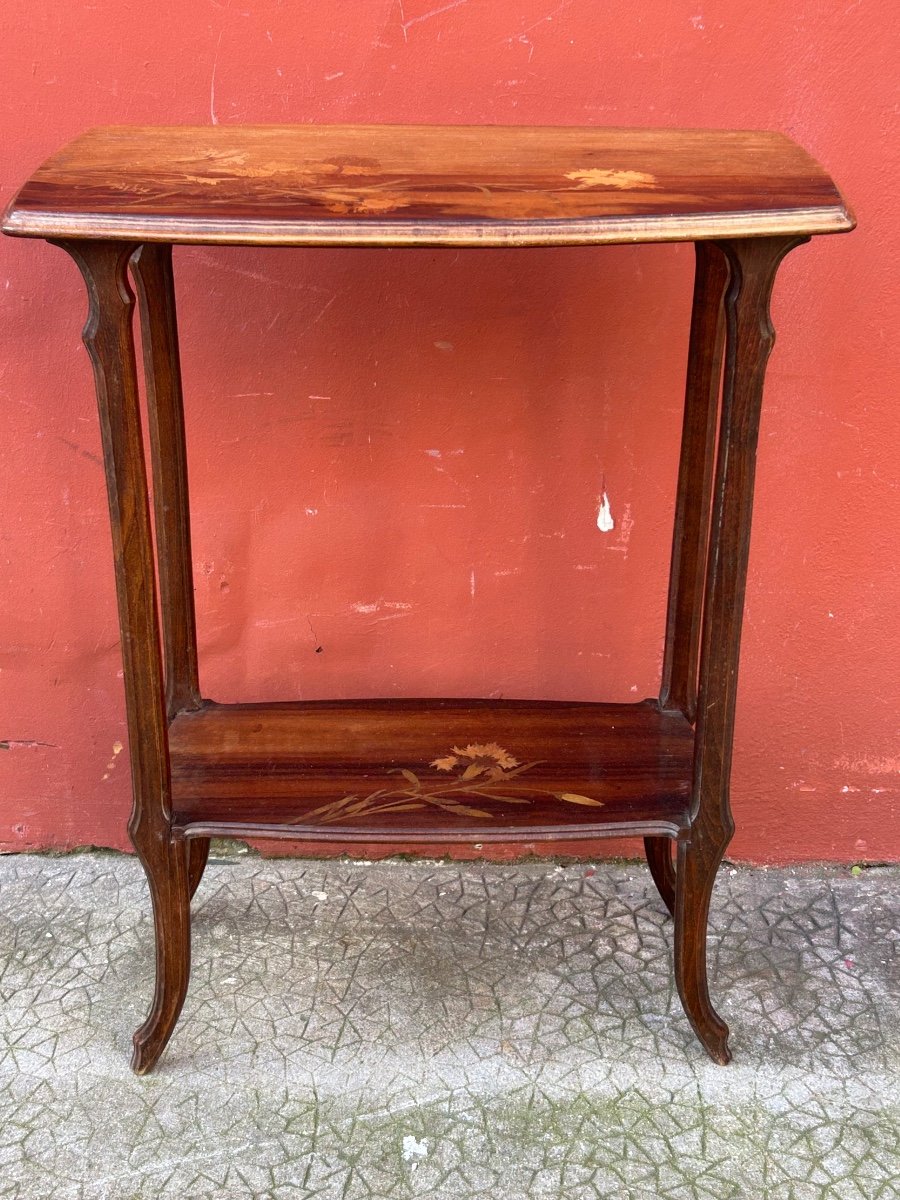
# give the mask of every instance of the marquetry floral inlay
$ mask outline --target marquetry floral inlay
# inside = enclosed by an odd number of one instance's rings
[[[333,823],[366,816],[415,811],[435,807],[452,816],[489,819],[497,814],[468,802],[528,805],[543,797],[581,806],[602,806],[602,801],[576,793],[556,791],[521,783],[519,778],[540,764],[539,760],[523,764],[507,750],[494,742],[454,746],[449,753],[434,759],[429,766],[443,777],[422,780],[416,772],[408,768],[392,768],[390,773],[400,775],[406,783],[402,786],[378,789],[366,796],[350,795],[312,810],[303,817],[304,822],[315,818],[319,823]]]

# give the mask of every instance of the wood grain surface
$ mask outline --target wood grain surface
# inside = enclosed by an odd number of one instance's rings
[[[22,236],[116,238],[144,241],[294,245],[477,245],[580,244],[835,232],[852,229],[854,222],[830,177],[804,150],[780,133],[750,131],[537,127],[291,125],[287,126],[109,127],[87,131],[50,158],[23,187],[4,216],[3,232]]]
[[[690,803],[693,730],[683,714],[662,712],[654,701],[628,705],[551,702],[455,700],[390,700],[206,706],[179,714],[169,727],[175,825],[193,834],[225,833],[234,826],[244,837],[255,831],[282,836],[403,841],[520,840],[555,836],[602,836],[629,832],[677,834],[685,826]]]

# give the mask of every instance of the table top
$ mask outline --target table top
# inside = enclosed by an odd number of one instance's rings
[[[16,195],[1,224],[12,235],[63,238],[104,238],[162,242],[291,245],[550,245],[674,241],[764,235],[833,233],[852,229],[855,222],[828,174],[800,147],[779,132],[559,127],[334,125],[221,126],[103,127],[82,134],[44,163]]]

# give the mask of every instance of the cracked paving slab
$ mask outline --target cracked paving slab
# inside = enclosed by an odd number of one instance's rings
[[[465,1200],[494,1193],[528,1198],[867,1200],[900,1196],[900,870],[722,870],[712,904],[712,992],[731,1027],[735,1063],[723,1070],[708,1060],[693,1037],[670,982],[671,924],[643,865],[366,863],[226,858],[211,862],[194,903],[193,976],[181,1021],[155,1074],[140,1080],[128,1071],[131,1032],[143,1017],[153,981],[150,904],[140,865],[125,856],[91,852],[67,857],[13,856],[0,859],[0,1197],[82,1200],[228,1197]]]

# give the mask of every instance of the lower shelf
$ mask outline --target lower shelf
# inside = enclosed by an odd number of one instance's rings
[[[692,773],[693,729],[680,713],[661,712],[655,701],[626,705],[556,702],[443,700],[377,700],[204,706],[175,716],[169,729],[175,826],[189,836],[261,836],[340,841],[449,843],[587,838],[655,834],[676,836],[687,827]]]

